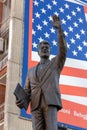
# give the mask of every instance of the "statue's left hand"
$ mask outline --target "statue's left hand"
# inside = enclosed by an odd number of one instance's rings
[[[56,15],[55,15],[51,18],[53,18],[53,22],[52,23],[53,27],[57,28],[57,29],[61,28],[61,23],[60,18]]]

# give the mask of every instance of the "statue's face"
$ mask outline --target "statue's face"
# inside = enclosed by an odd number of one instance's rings
[[[45,43],[43,43],[39,46],[39,50],[38,53],[40,57],[45,58],[49,58],[50,54],[50,45]]]

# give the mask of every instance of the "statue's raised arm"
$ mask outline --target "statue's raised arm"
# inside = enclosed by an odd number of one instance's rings
[[[61,71],[64,65],[66,59],[67,47],[64,33],[63,32],[60,19],[58,16],[54,15],[53,18],[53,22],[52,23],[53,27],[57,29],[58,31],[58,49],[59,51],[56,57],[56,62],[57,68],[60,68],[60,72]]]

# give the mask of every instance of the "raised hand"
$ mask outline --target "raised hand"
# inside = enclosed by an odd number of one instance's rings
[[[56,15],[55,15],[51,18],[53,18],[53,22],[52,23],[53,27],[57,28],[57,29],[61,28],[61,23],[60,18]]]

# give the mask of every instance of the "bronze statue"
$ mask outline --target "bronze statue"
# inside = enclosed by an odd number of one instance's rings
[[[25,86],[25,89],[24,89],[26,93],[29,97],[31,107],[32,119],[33,130],[57,130],[57,113],[62,107],[61,96],[59,86],[59,80],[60,74],[65,62],[66,58],[67,48],[65,38],[61,25],[60,18],[55,15],[54,14],[53,19],[52,26],[58,30],[58,45],[59,53],[51,60],[49,60],[50,52],[50,45],[47,41],[43,41],[39,44],[38,49],[38,53],[40,57],[40,62],[34,67],[28,70]],[[22,106],[22,102],[16,101],[17,106]]]

